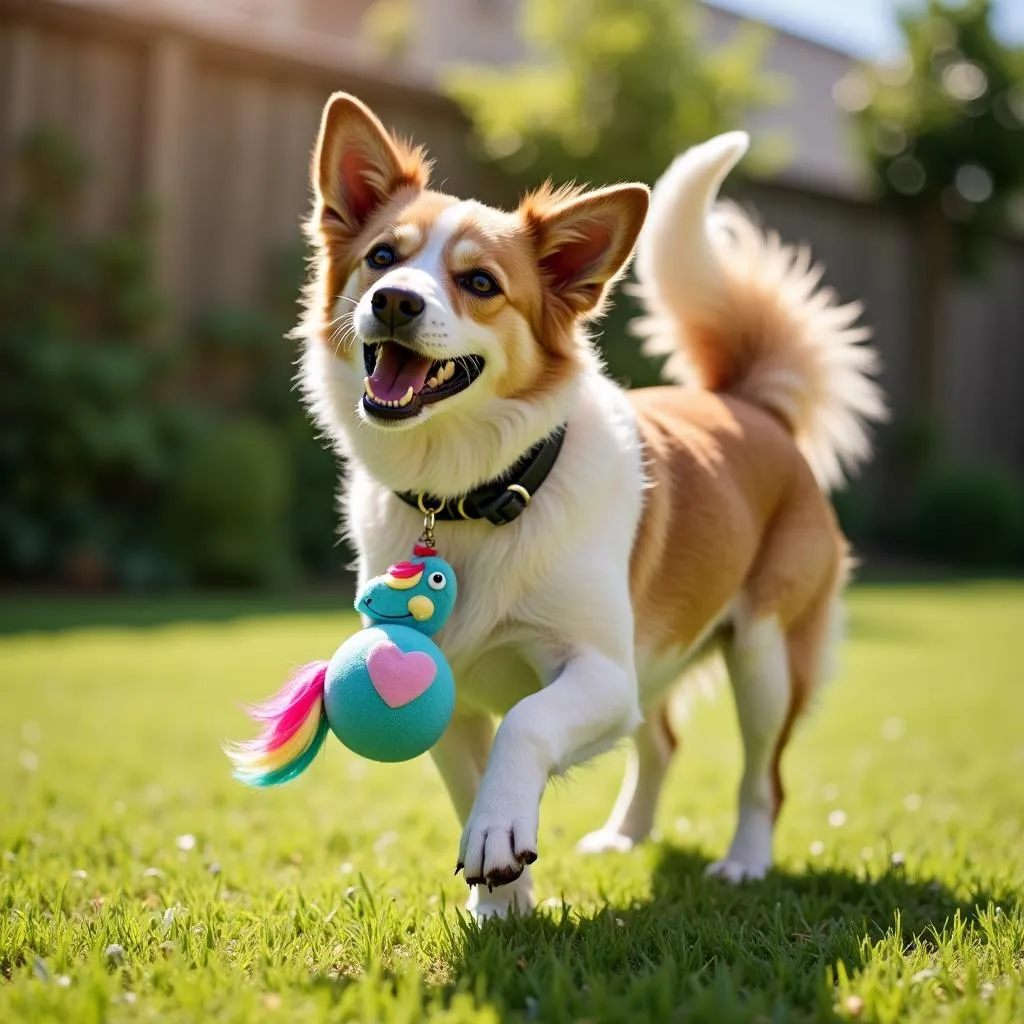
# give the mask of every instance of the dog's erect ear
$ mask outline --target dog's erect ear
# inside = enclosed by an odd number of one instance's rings
[[[313,185],[324,209],[336,218],[348,234],[356,235],[373,212],[402,188],[425,188],[429,178],[430,164],[422,151],[402,142],[391,135],[367,106],[346,93],[335,93],[324,108],[313,164]]]
[[[588,192],[571,188],[553,189],[548,184],[522,201],[519,211],[534,236],[538,262],[548,291],[562,302],[575,315],[596,314],[609,287],[627,263],[647,212],[650,195],[647,187],[639,184],[623,184]]]

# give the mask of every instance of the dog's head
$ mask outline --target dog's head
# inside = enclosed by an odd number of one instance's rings
[[[309,225],[317,253],[305,331],[310,346],[320,346],[312,372],[307,352],[306,384],[322,414],[324,398],[332,409],[320,418],[347,434],[361,459],[374,463],[415,462],[474,443],[481,458],[455,458],[448,491],[474,486],[495,468],[484,463],[501,459],[498,435],[511,444],[509,422],[522,423],[523,447],[530,445],[530,422],[539,436],[554,426],[548,408],[591,360],[589,344],[578,324],[599,314],[610,286],[626,265],[648,207],[648,189],[640,184],[618,185],[593,191],[545,186],[525,197],[513,213],[428,190],[430,164],[423,152],[393,137],[365,105],[347,94],[335,94],[325,108],[313,163],[314,211]],[[407,472],[378,473],[385,480],[417,475],[410,463]],[[493,454],[485,455],[488,434],[494,434]]]

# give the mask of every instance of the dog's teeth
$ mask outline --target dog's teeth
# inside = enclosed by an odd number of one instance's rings
[[[377,399],[372,389],[370,382],[370,378],[366,377],[364,380],[364,391],[367,396],[376,401]]]
[[[452,361],[448,361],[445,365],[444,370],[444,380],[449,380],[454,374],[454,364]]]
[[[426,384],[428,388],[432,389],[437,387],[439,383],[436,377],[432,377],[427,380]]]
[[[412,386],[409,386],[407,391],[396,404],[403,407],[408,405],[412,401],[414,394],[414,390]]]

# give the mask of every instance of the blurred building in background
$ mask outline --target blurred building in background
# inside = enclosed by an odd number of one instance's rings
[[[164,302],[159,334],[184,339],[218,311],[262,308],[280,284],[281,258],[301,252],[300,220],[308,209],[308,162],[323,102],[333,89],[351,90],[371,104],[384,120],[428,145],[446,190],[492,201],[512,201],[507,181],[493,167],[467,157],[468,121],[441,87],[442,69],[460,60],[498,64],[523,58],[518,0],[419,0],[411,5],[344,0],[0,0],[0,223],[9,227],[25,193],[15,160],[20,141],[38,125],[57,130],[83,155],[91,171],[72,214],[76,228],[96,233],[124,223],[143,200],[156,206],[151,242],[156,287]],[[904,217],[870,199],[866,169],[835,95],[853,64],[852,57],[793,35],[776,32],[766,53],[766,66],[791,80],[786,102],[751,117],[751,131],[784,133],[790,158],[777,174],[741,185],[738,194],[787,239],[809,242],[843,298],[863,300],[886,365],[885,382],[898,417],[908,404],[915,372],[907,342],[915,326],[914,237]],[[984,283],[958,284],[941,362],[942,432],[953,456],[994,459],[1024,474],[1024,242],[1008,234]],[[741,19],[708,6],[703,26],[710,44],[731,36]],[[369,17],[374,19],[372,45],[365,34]]]

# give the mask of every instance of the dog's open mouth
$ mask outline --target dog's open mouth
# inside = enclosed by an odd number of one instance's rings
[[[364,344],[364,362],[368,376],[364,380],[363,408],[377,418],[394,420],[411,418],[419,413],[423,407],[450,397],[468,387],[479,377],[485,361],[475,354],[448,360],[436,360],[418,353],[395,341]]]

